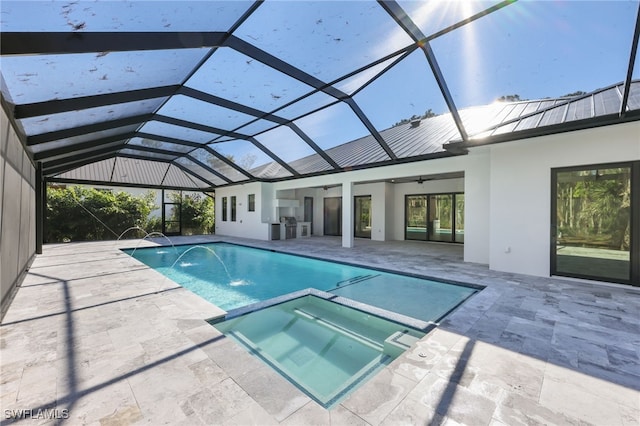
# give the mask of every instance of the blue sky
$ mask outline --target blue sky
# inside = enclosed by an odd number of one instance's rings
[[[587,92],[625,80],[639,0],[611,1],[524,1],[519,1],[432,41],[431,45],[458,109],[491,103],[501,95],[518,94],[525,100],[559,96],[579,90]],[[414,43],[375,1],[267,1],[233,34],[300,69],[327,83]],[[251,3],[230,1],[215,2],[147,1],[1,2],[2,31],[107,31],[225,31]],[[2,72],[14,97],[21,92],[30,101],[90,94],[92,90],[122,90],[176,83],[206,53],[193,50],[163,61],[161,53],[113,53],[97,58],[95,54],[58,57],[3,58]],[[187,82],[188,86],[263,110],[277,109],[313,89],[230,48],[222,48]],[[353,97],[379,131],[400,120],[431,109],[437,113],[448,112],[424,54],[418,50]],[[367,130],[344,103],[296,121],[322,148],[329,148],[367,134]],[[451,1],[402,1],[398,1],[421,30],[428,35],[484,9],[497,2]],[[236,128],[247,116],[180,96],[168,102],[160,113],[220,128]],[[293,132],[273,131],[259,137],[287,161],[309,154],[309,148]],[[336,100],[322,93],[307,98],[300,106],[291,106],[276,113],[288,119]],[[335,85],[350,94],[383,66],[379,66]],[[227,143],[224,151],[240,158],[256,150],[246,143],[236,149]],[[252,133],[271,128],[270,123],[256,123],[241,131]],[[24,76],[25,65],[36,75]],[[639,64],[634,75],[640,76]]]

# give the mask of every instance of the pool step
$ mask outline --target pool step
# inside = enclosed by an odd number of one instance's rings
[[[293,312],[298,315],[313,321],[319,325],[330,329],[343,335],[359,342],[377,351],[382,352],[383,350],[383,345],[376,341],[360,334],[341,325],[315,315],[314,314],[299,308],[295,308]]]
[[[400,355],[408,349],[421,338],[410,334],[406,331],[398,331],[390,336],[384,341],[383,352],[388,355],[395,358]]]
[[[357,276],[346,280],[340,281],[336,283],[336,288],[340,288],[348,286],[362,282],[379,276],[382,274],[377,274],[373,275],[371,274],[369,275]]]

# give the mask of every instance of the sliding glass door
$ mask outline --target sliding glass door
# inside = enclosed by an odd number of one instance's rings
[[[453,242],[453,208],[453,194],[429,195],[428,235],[430,240],[433,241]]]
[[[464,194],[446,193],[448,194],[429,194],[409,195],[405,196],[405,239],[410,240],[453,242],[464,242]]]
[[[638,197],[638,173],[639,163],[577,167],[568,169],[555,169],[552,173],[552,242],[551,273],[557,275],[604,280],[625,283],[632,283],[638,280],[637,273],[640,256],[637,251],[637,230],[640,201]]]
[[[358,196],[354,197],[355,203],[355,219],[354,236],[362,238],[371,238],[371,195],[366,196]]]
[[[427,240],[427,195],[407,195],[405,201],[405,239],[410,240]]]

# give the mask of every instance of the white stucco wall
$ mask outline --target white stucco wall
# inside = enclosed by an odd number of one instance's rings
[[[389,209],[385,206],[392,206],[394,201],[395,195],[395,185],[390,183],[385,182],[384,185],[385,214],[385,233],[384,237],[385,241],[388,240],[393,240],[394,226],[396,218],[396,214],[395,209]]]
[[[262,199],[263,195],[262,189],[264,184],[257,182],[216,189],[215,200],[216,234],[264,240],[269,239],[269,223],[262,223],[263,207]],[[236,196],[236,222],[231,222],[231,196]],[[227,206],[228,210],[227,215],[227,221],[222,221],[222,197],[228,197]],[[255,194],[255,201],[256,209],[252,212],[248,211],[248,194]]]
[[[465,226],[464,261],[471,262],[489,264],[490,258],[490,231],[491,227],[490,216],[491,211],[490,204],[490,180],[491,166],[489,148],[480,148],[469,153],[466,157],[464,185],[465,199]]]
[[[372,224],[372,240],[404,240],[404,196],[410,194],[465,192],[465,228],[464,261],[488,264],[491,269],[542,276],[549,276],[551,168],[640,160],[640,121],[624,124],[504,143],[472,149],[468,155],[285,181],[268,184],[248,184],[218,189],[216,193],[216,233],[260,239],[269,239],[268,221],[274,221],[277,211],[271,203],[280,196],[298,199],[300,207],[290,211],[298,220],[302,220],[304,196],[314,196],[314,234],[322,235],[324,197],[341,197],[343,183],[354,182],[352,195],[371,195],[373,207]],[[421,184],[415,183],[397,184],[381,181],[386,179],[432,175],[452,172],[464,172],[464,178],[427,181]],[[221,222],[221,196],[237,195],[239,202],[237,223]],[[257,205],[264,210],[252,216],[246,213],[246,195],[255,192]]]
[[[550,222],[551,168],[640,160],[640,122],[623,124],[494,145],[490,149],[490,269],[542,276],[548,276],[550,272]]]
[[[405,194],[456,192],[464,192],[464,179],[449,179],[437,181],[427,181],[422,184],[413,183],[397,184],[380,181],[386,179],[464,171],[467,162],[466,157],[453,157],[350,172],[271,183],[237,185],[218,189],[216,193],[216,234],[262,239],[270,238],[267,224],[278,222],[280,216],[295,216],[299,221],[303,219],[304,209],[304,197],[314,197],[314,212],[313,231],[314,235],[323,235],[324,223],[323,219],[324,199],[330,197],[343,197],[343,184],[353,182],[353,195],[372,195],[372,239],[380,241],[404,239],[404,198]],[[238,206],[237,222],[222,222],[222,197],[234,195],[243,201],[250,192],[255,190],[257,203],[261,207],[258,216],[241,216],[243,209]],[[278,199],[298,200],[298,208],[278,208]],[[487,224],[483,223],[481,228],[487,228]]]

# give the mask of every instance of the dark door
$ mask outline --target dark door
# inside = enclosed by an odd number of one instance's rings
[[[634,207],[639,205],[637,187],[640,183],[640,162],[632,163],[596,165],[558,169],[552,170],[551,261],[551,274],[565,276],[601,280],[638,285],[640,281],[639,231],[635,229],[640,226],[640,216]]]
[[[309,222],[310,224],[310,233],[312,236],[313,232],[313,197],[304,197],[304,222]]]
[[[359,196],[354,197],[355,203],[355,217],[354,236],[361,238],[371,238],[371,195]]]
[[[342,197],[329,197],[324,199],[324,235],[338,236],[342,235]]]
[[[163,199],[162,216],[162,233],[167,236],[176,235],[181,235],[181,215],[182,211],[181,204],[182,195],[180,191],[168,191],[163,190],[162,199]]]

